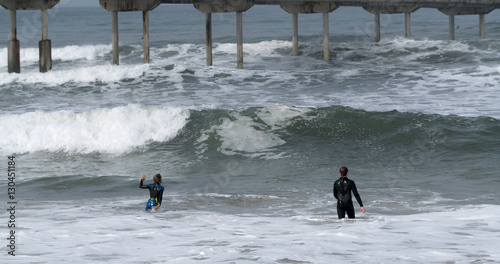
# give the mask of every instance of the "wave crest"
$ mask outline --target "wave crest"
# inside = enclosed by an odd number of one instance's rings
[[[157,141],[167,141],[175,137],[185,125],[189,117],[189,111],[174,107],[148,107],[137,105],[128,105],[109,109],[97,109],[80,113],[69,111],[45,112],[39,111],[15,115],[17,114],[0,115],[0,122],[4,128],[0,133],[0,151],[7,153],[22,153],[39,151],[88,153],[97,152],[115,154],[123,154],[131,151],[150,142]]]

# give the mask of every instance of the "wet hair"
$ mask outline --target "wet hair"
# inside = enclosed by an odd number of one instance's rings
[[[344,166],[342,166],[339,171],[341,176],[346,176],[348,172],[348,168]]]
[[[155,184],[160,184],[162,180],[161,176],[158,172],[158,174],[156,174],[153,176],[153,180]]]

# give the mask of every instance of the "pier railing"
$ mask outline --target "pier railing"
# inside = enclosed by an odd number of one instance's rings
[[[113,64],[119,65],[118,42],[118,13],[125,11],[143,11],[143,29],[144,63],[149,63],[150,59],[149,52],[149,12],[161,4],[191,4],[197,9],[205,14],[206,42],[206,57],[208,66],[212,65],[212,32],[211,13],[236,12],[237,68],[243,68],[243,24],[242,13],[256,5],[279,5],[285,11],[292,15],[292,55],[298,55],[298,14],[323,13],[323,35],[324,59],[329,60],[329,14],[341,6],[359,6],[374,15],[374,41],[380,41],[380,14],[390,14],[401,13],[405,14],[405,36],[411,39],[411,13],[421,8],[435,8],[449,16],[449,39],[454,41],[455,37],[454,15],[479,15],[479,39],[485,39],[484,25],[485,15],[495,9],[500,7],[500,0],[313,0],[309,1],[299,0],[98,0],[101,6],[111,12],[113,48]],[[8,43],[8,73],[20,73],[20,49],[19,40],[17,40],[16,11],[29,9],[41,10],[42,39],[39,44],[40,54],[39,66],[42,73],[52,69],[51,48],[51,41],[48,37],[48,19],[47,10],[56,5],[61,0],[0,0],[0,5],[10,11],[10,39]]]

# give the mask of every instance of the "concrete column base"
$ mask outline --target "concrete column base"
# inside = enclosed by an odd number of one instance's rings
[[[485,20],[485,16],[484,14],[480,14],[479,17],[479,38],[481,39],[485,39],[485,31],[484,26]]]
[[[405,38],[410,39],[411,37],[411,13],[405,13]]]
[[[51,47],[51,40],[41,40],[39,43],[39,64],[40,72],[47,72],[52,69]]]
[[[150,63],[150,48],[149,29],[149,12],[147,11],[143,11],[143,51],[144,63],[146,64]]]
[[[455,22],[454,15],[449,15],[449,39],[451,40],[455,40]]]
[[[206,62],[207,66],[211,66],[213,65],[212,52],[212,14],[210,13],[206,13],[205,19],[206,27]]]
[[[113,65],[119,65],[119,42],[118,23],[118,11],[112,11],[112,35],[113,41],[112,39],[113,53]]]
[[[14,40],[10,40],[7,42],[8,48],[8,72],[11,73],[20,73],[20,44],[19,40],[15,39]]]
[[[237,23],[237,67],[240,69],[244,68],[243,67],[243,27],[242,16],[242,12],[238,12],[236,13]]]
[[[330,51],[329,47],[330,43],[329,40],[329,13],[323,13],[323,57],[325,61],[329,61],[330,57]]]
[[[376,42],[380,42],[381,38],[380,21],[380,13],[375,13],[374,16],[374,41]]]

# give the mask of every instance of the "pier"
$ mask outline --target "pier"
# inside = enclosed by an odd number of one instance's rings
[[[283,10],[291,15],[292,55],[296,57],[299,53],[298,38],[298,15],[319,13],[323,15],[323,57],[327,62],[330,58],[329,43],[329,14],[335,11],[339,6],[354,6],[361,7],[374,16],[374,42],[380,41],[380,14],[404,14],[405,18],[404,32],[406,38],[411,38],[411,14],[421,8],[433,8],[438,10],[449,17],[449,40],[455,40],[455,15],[479,15],[479,39],[485,39],[484,25],[485,21],[485,15],[500,6],[500,0],[315,0],[308,1],[300,0],[99,0],[99,5],[111,13],[110,17],[112,30],[113,64],[119,65],[119,31],[118,26],[119,12],[137,11],[142,12],[143,22],[143,37],[144,63],[150,63],[149,24],[149,13],[161,4],[190,4],[205,15],[206,43],[206,66],[212,66],[212,24],[211,17],[212,13],[236,12],[237,68],[243,68],[243,13],[255,5],[279,5]],[[41,39],[39,43],[39,62],[40,72],[46,72],[52,69],[51,46],[51,41],[48,36],[48,19],[47,10],[58,4],[60,0],[0,0],[0,4],[10,12],[10,39],[7,44],[8,50],[8,73],[20,73],[20,44],[17,38],[17,25],[16,12],[20,10],[41,10]]]
[[[0,5],[10,11],[10,39],[7,44],[8,50],[8,73],[20,73],[20,44],[18,39],[17,41],[17,10],[41,10],[41,40],[39,43],[39,64],[40,72],[46,72],[52,69],[51,46],[51,41],[48,37],[48,19],[47,10],[59,3],[59,0],[0,0]]]

